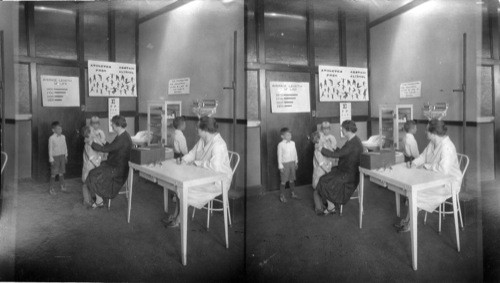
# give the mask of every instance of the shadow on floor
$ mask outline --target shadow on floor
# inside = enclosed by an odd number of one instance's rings
[[[437,234],[438,224],[437,214],[428,215],[427,225],[423,225],[423,212],[419,212],[418,235],[418,270],[413,272],[411,264],[410,233],[396,233],[393,225],[397,220],[394,193],[371,183],[367,179],[365,193],[363,229],[359,229],[358,204],[356,199],[344,206],[344,215],[316,216],[313,209],[312,188],[308,186],[296,189],[302,200],[289,200],[286,204],[280,203],[278,193],[270,193],[260,197],[252,197],[247,199],[247,271],[249,282],[258,281],[328,282],[340,281],[369,282],[444,281],[450,282],[465,281],[482,281],[482,266],[481,229],[479,221],[470,221],[466,225],[465,230],[460,232],[461,252],[457,251],[453,218],[448,216],[444,222],[441,235]],[[406,207],[402,204],[402,213],[406,213]]]
[[[71,193],[58,193],[55,197],[48,194],[47,185],[30,182],[21,183],[15,189],[17,193],[11,193],[16,200],[10,211],[4,211],[2,219],[13,219],[15,229],[4,226],[2,230],[14,233],[15,247],[12,254],[5,254],[0,257],[13,259],[11,277],[0,276],[0,280],[33,281],[209,281],[241,280],[244,269],[243,243],[244,239],[243,204],[232,207],[233,225],[229,230],[229,249],[225,249],[223,218],[221,213],[214,213],[211,219],[210,230],[206,230],[206,211],[197,211],[195,219],[189,222],[188,231],[187,266],[181,265],[180,229],[165,229],[160,220],[167,215],[163,211],[163,190],[156,185],[140,179],[134,187],[132,211],[130,225],[126,220],[127,203],[124,195],[120,195],[112,201],[111,210],[101,209],[89,210],[82,207],[81,183],[77,178],[66,182]],[[171,210],[174,204],[170,203]]]

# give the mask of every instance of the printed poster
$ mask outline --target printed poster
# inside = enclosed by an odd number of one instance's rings
[[[79,77],[52,76],[48,76],[42,75],[41,80],[42,102],[44,107],[80,107],[79,84]]]
[[[346,120],[352,120],[351,107],[351,103],[340,103],[340,125],[342,125],[342,122]],[[345,137],[344,136],[341,130],[341,137]]]
[[[108,98],[108,109],[109,127],[109,133],[114,132],[111,125],[112,125],[111,119],[115,116],[120,114],[119,105],[119,98]]]
[[[88,84],[89,96],[120,97],[137,97],[136,68],[136,64],[131,64],[99,61],[94,61],[88,60]]]
[[[310,112],[310,106],[309,83],[301,82],[270,82],[271,104],[272,109],[272,113],[297,113]]]
[[[190,93],[190,78],[180,78],[178,79],[173,79],[169,80],[168,95],[188,94]]]
[[[400,98],[412,98],[421,97],[421,83],[420,81],[416,81],[414,82],[406,82],[401,84],[400,87]]]
[[[346,67],[319,65],[319,99],[321,102],[342,101],[369,101],[368,84],[368,72],[367,68],[362,68]]]

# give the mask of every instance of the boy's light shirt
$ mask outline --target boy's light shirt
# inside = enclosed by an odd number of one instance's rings
[[[278,166],[280,170],[284,168],[283,163],[285,163],[295,161],[296,164],[298,164],[298,158],[296,150],[295,143],[292,141],[290,141],[283,140],[279,143],[278,148]]]
[[[61,134],[59,135],[55,133],[49,137],[49,162],[54,162],[54,156],[65,155],[66,159],[68,155],[68,154],[65,136]]]

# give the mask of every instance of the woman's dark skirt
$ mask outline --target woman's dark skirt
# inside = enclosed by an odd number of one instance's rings
[[[111,199],[115,198],[119,192],[126,181],[127,177],[126,170],[120,170],[104,163],[98,167],[90,171],[85,183],[88,187],[90,191],[104,198]]]
[[[328,200],[331,202],[344,205],[350,200],[350,198],[356,189],[359,182],[358,178],[354,174],[354,176],[340,171],[335,167],[331,172],[325,175],[320,178],[316,189],[323,200]]]

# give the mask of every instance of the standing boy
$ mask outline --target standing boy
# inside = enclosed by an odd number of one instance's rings
[[[174,158],[176,159],[181,157],[187,154],[188,150],[185,136],[183,134],[184,129],[185,131],[186,125],[186,124],[184,116],[180,116],[173,119],[173,127],[175,128],[174,137]]]
[[[67,149],[66,140],[64,135],[62,135],[62,127],[58,121],[54,121],[51,125],[52,127],[53,135],[50,136],[49,141],[49,161],[51,165],[51,173],[49,193],[52,195],[56,195],[56,191],[54,190],[55,178],[56,175],[59,175],[59,179],[60,183],[61,191],[67,192],[65,187],[64,176],[68,153]]]
[[[407,162],[411,161],[419,156],[419,152],[417,143],[414,137],[414,135],[417,131],[417,129],[416,124],[414,120],[408,120],[403,126],[406,133],[402,138],[402,142],[403,146],[402,145],[403,153],[405,158],[405,162]]]
[[[298,168],[298,159],[295,144],[291,139],[292,137],[291,131],[285,127],[280,130],[282,141],[278,145],[278,166],[279,166],[281,182],[280,187],[280,201],[284,203],[286,202],[285,192],[285,188],[286,182],[288,182],[291,190],[291,197],[297,199],[298,198],[294,191],[295,187],[294,182],[296,178],[296,171]]]

